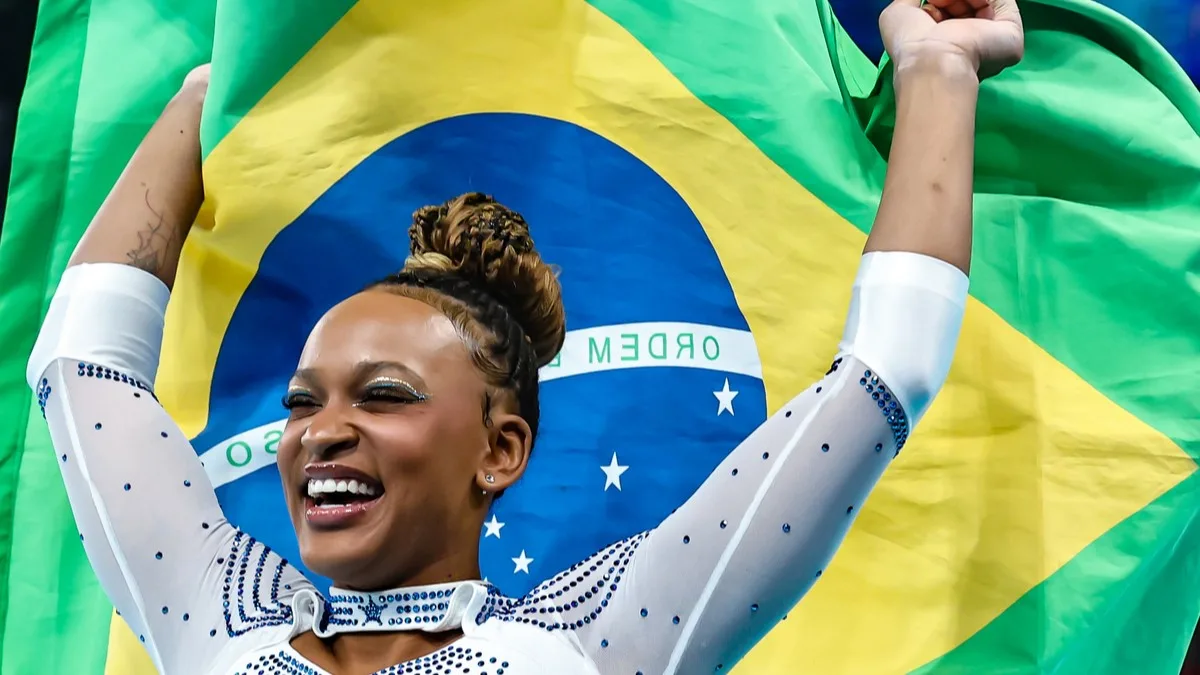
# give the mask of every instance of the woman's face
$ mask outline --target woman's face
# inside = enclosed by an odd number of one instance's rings
[[[490,428],[484,425],[485,382],[448,317],[421,301],[380,290],[371,290],[353,296],[330,310],[311,332],[285,398],[291,411],[278,451],[278,466],[303,560],[310,569],[343,587],[364,590],[445,580],[446,570],[475,565],[479,529],[488,504],[479,482],[491,454]]]

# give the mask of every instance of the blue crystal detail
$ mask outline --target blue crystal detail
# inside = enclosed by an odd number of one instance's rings
[[[45,418],[45,407],[52,392],[52,388],[49,384],[48,379],[44,378],[39,382],[36,392],[37,399],[43,418]]]
[[[133,389],[148,392],[153,398],[157,399],[150,387],[144,383],[120,371],[103,366],[86,362],[78,362],[77,376],[114,381],[129,385]]]
[[[225,562],[224,577],[223,610],[227,633],[231,637],[239,636],[259,628],[279,625],[290,624],[293,618],[291,605],[280,597],[280,583],[285,570],[290,567],[287,562],[264,545],[239,530],[235,535]]]
[[[396,675],[414,673],[434,674],[469,673],[480,675],[502,675],[508,666],[507,660],[497,664],[498,659],[479,650],[454,643],[425,656],[394,665],[379,671],[374,675]],[[302,660],[286,649],[281,649],[273,654],[260,656],[243,664],[233,675],[321,675],[322,671]],[[484,670],[488,665],[495,669]]]
[[[607,608],[638,547],[649,534],[644,532],[611,545],[587,559],[576,564],[537,587],[524,597],[517,599],[508,598],[489,585],[489,595],[476,619],[477,625],[492,619],[517,622],[535,626],[548,631],[575,630],[591,623]]]
[[[898,455],[908,438],[910,431],[910,425],[906,414],[890,390],[871,371],[865,370],[858,383],[869,393],[890,427],[896,447],[894,456]],[[877,451],[882,448],[877,447]]]

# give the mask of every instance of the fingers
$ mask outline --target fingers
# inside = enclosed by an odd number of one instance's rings
[[[958,0],[946,6],[946,11],[952,16],[959,18],[974,15],[975,9],[965,0]]]
[[[932,15],[950,18],[974,17],[979,11],[988,9],[996,0],[894,0],[890,5],[901,6],[919,7]]]
[[[996,0],[929,0],[922,8],[936,20],[940,21],[947,18],[990,18],[991,8]]]
[[[928,4],[934,5],[941,9],[946,9],[953,5],[962,5],[970,8],[973,10],[978,10],[993,4],[993,0],[928,0]]]
[[[918,5],[937,22],[954,18],[977,18],[1010,22],[1022,28],[1022,22],[1017,0],[926,0],[923,5],[920,0],[896,0],[894,4],[901,5]]]

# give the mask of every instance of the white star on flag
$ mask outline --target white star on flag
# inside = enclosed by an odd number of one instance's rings
[[[611,461],[609,465],[600,467],[606,476],[604,490],[607,491],[609,487],[614,486],[619,490],[622,490],[620,479],[621,475],[628,470],[629,466],[623,466],[618,464],[617,455],[614,451]]]
[[[519,557],[510,559],[515,563],[514,575],[519,572],[529,573],[529,565],[535,559],[527,557],[524,548],[521,552]]]
[[[500,531],[505,525],[505,523],[499,521],[494,513],[491,520],[484,523],[486,530],[485,537],[494,536],[497,538],[501,537]]]
[[[731,391],[729,387],[729,381],[726,377],[722,390],[713,392],[719,403],[717,413],[719,417],[726,409],[731,415],[735,414],[733,406],[733,399],[738,395],[739,391]]]

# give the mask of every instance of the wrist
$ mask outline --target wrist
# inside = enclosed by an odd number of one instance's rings
[[[169,101],[160,116],[159,122],[178,129],[180,133],[186,134],[189,139],[194,139],[198,142],[199,133],[205,97],[204,87],[189,83],[180,88]]]
[[[977,71],[977,66],[968,55],[952,47],[932,46],[913,46],[894,56],[894,82],[898,96],[901,89],[913,88],[918,82],[938,85],[965,93],[977,93],[980,81]]]
[[[207,92],[207,82],[201,82],[187,81],[181,87],[173,96],[170,103],[174,105],[192,107],[198,109],[202,108]]]

